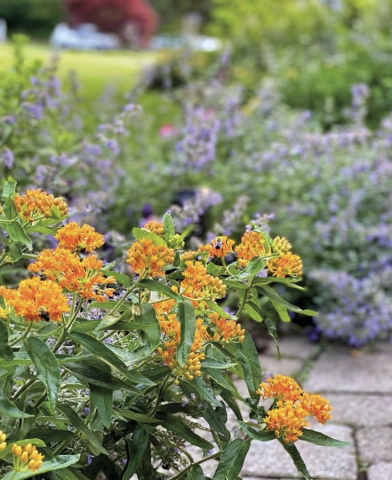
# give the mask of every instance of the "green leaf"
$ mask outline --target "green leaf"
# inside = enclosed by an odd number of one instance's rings
[[[303,310],[297,306],[293,305],[286,301],[281,297],[270,287],[266,285],[258,285],[257,288],[258,290],[271,300],[277,303],[281,306],[289,310],[303,315],[312,316],[316,316],[317,312],[310,310]]]
[[[282,444],[284,448],[289,454],[292,459],[295,466],[300,473],[304,476],[306,480],[313,480],[313,479],[308,471],[304,462],[298,450],[294,444],[292,443],[288,443],[286,444],[283,440],[279,439],[280,443]]]
[[[74,438],[78,438],[76,434],[68,430],[63,430],[52,428],[34,428],[29,431],[29,436],[39,438],[47,444],[61,442],[65,440],[69,440]],[[30,443],[35,443],[31,441]]]
[[[224,362],[207,357],[206,358],[202,363],[202,367],[204,368],[222,370],[226,370],[237,365],[237,363],[231,362]]]
[[[298,439],[309,442],[314,444],[331,447],[341,448],[349,445],[349,443],[335,439],[319,432],[309,429],[303,428],[303,433]]]
[[[245,337],[243,342],[236,347],[241,354],[238,357],[244,372],[244,378],[251,398],[256,399],[260,397],[255,393],[262,381],[262,372],[256,348],[252,338],[249,332],[245,332]]]
[[[123,380],[114,377],[110,374],[102,370],[103,369],[96,368],[90,365],[86,365],[82,363],[70,363],[64,365],[64,368],[80,380],[86,383],[91,386],[92,385],[105,388],[112,390],[123,390],[133,392],[134,390],[127,385]],[[75,360],[78,358],[76,356]]]
[[[300,280],[296,279],[292,279],[275,277],[259,277],[254,279],[253,284],[254,286],[259,285],[273,283],[280,283],[290,288],[296,289],[301,291],[305,291],[307,290],[296,283]]]
[[[104,275],[109,276],[113,276],[119,284],[129,288],[131,286],[132,282],[131,278],[125,274],[119,272],[113,271],[109,271],[102,268],[101,271]]]
[[[200,377],[195,377],[191,382],[186,380],[180,380],[180,384],[182,389],[186,395],[190,398],[192,397],[192,393],[196,394],[199,399],[204,401],[210,405],[220,407],[221,403],[215,398],[210,388],[206,384]]]
[[[246,423],[242,421],[239,421],[240,428],[252,439],[264,442],[270,441],[276,439],[274,432],[267,430],[258,431],[252,428]]]
[[[261,314],[255,305],[250,305],[248,302],[243,309],[249,314],[251,318],[258,322],[263,322],[263,318]]]
[[[111,425],[112,414],[113,410],[113,390],[106,388],[94,385],[90,385],[90,396],[91,408],[92,410],[96,409],[97,415],[97,424],[105,427],[109,429]],[[108,373],[110,374],[110,367],[108,367],[109,371]]]
[[[122,478],[125,480],[131,479],[131,478],[136,472],[139,467],[142,463],[144,455],[149,445],[149,434],[142,426],[138,425],[135,430],[131,440],[126,439],[127,447],[127,454],[128,460],[127,467],[124,472]]]
[[[226,312],[218,305],[214,302],[210,300],[205,300],[206,304],[207,303],[211,310],[212,310],[222,317],[225,318],[233,320],[237,320],[235,316],[232,316]]]
[[[75,468],[66,468],[56,471],[56,476],[60,478],[62,480],[89,480],[89,478],[84,475],[79,471]]]
[[[282,321],[287,323],[291,322],[291,320],[288,314],[287,309],[276,302],[272,300],[271,301],[271,302],[277,312],[279,316]]]
[[[30,238],[26,233],[24,229],[21,224],[16,221],[11,223],[7,224],[6,229],[11,239],[15,242],[23,244],[27,246],[29,250],[32,250],[32,242]]]
[[[31,470],[26,472],[19,472],[15,474],[13,470],[3,477],[2,480],[22,480],[34,477],[38,474],[40,475],[49,472],[51,472],[65,468],[78,462],[80,458],[80,454],[76,455],[61,455],[53,458],[47,461],[44,461],[38,472],[32,472]]]
[[[239,279],[245,279],[247,278],[256,276],[265,266],[267,262],[267,260],[257,257],[253,257],[249,262],[245,269],[241,271],[242,272],[238,274],[233,276],[232,278],[236,280]]]
[[[24,342],[26,350],[30,357],[37,371],[37,376],[44,384],[46,388],[49,402],[53,409],[56,407],[57,402],[60,392],[60,371],[58,362],[54,354],[50,349],[45,342],[36,337],[31,336]]]
[[[3,203],[2,207],[5,215],[8,220],[12,220],[18,217],[18,214],[15,207],[13,198],[15,196],[17,181],[11,177],[9,177],[5,184],[3,190],[2,195]]]
[[[242,398],[239,394],[236,388],[218,371],[213,369],[203,367],[205,362],[202,362],[203,369],[215,382],[229,391],[230,391],[231,395],[236,398],[241,400]]]
[[[33,415],[27,414],[20,410],[12,404],[9,400],[4,398],[0,398],[0,414],[10,417],[15,418],[28,418],[33,417]]]
[[[156,245],[156,246],[160,244],[166,245],[166,243],[164,239],[157,235],[147,230],[140,228],[136,227],[132,229],[132,233],[134,237],[138,240],[145,239],[149,239],[153,241],[154,245]]]
[[[155,310],[151,304],[145,303],[142,306],[142,314],[139,318],[138,327],[137,329],[134,325],[132,328],[133,323],[137,322],[130,322],[131,328],[136,330],[141,330],[145,334],[141,337],[146,340],[149,346],[150,351],[154,351],[159,344],[161,335],[161,329],[158,321],[156,317]]]
[[[180,435],[187,441],[194,445],[207,450],[213,448],[213,445],[209,442],[195,433],[194,431],[185,424],[182,418],[177,416],[171,415],[167,415],[166,419],[161,423],[162,427],[166,428],[167,430]]]
[[[72,333],[71,338],[85,347],[88,351],[107,364],[116,370],[125,377],[132,383],[152,386],[156,384],[137,371],[131,370],[129,368],[114,352],[103,343],[93,337],[83,333]]]
[[[227,278],[229,279],[224,279],[223,282],[226,286],[235,290],[235,291],[240,290],[247,289],[250,287],[245,283],[244,283],[237,281],[231,279],[233,278]]]
[[[189,471],[187,478],[189,480],[206,480],[206,478],[200,465],[193,465]]]
[[[165,234],[165,238],[166,242],[173,236],[175,235],[175,225],[173,220],[171,216],[168,212],[166,212],[163,217],[163,222]]]
[[[226,272],[226,268],[222,266],[219,266],[211,262],[207,264],[207,273],[208,273],[214,276],[219,276]]]
[[[13,352],[9,345],[8,340],[8,329],[4,322],[3,323],[0,319],[0,357],[4,359],[5,360],[12,360],[14,356]]]
[[[179,303],[184,302],[184,300],[180,295],[176,293],[168,286],[155,280],[146,279],[139,282],[140,287],[145,288],[151,291],[155,291],[160,293],[170,298],[176,299],[175,300]]]
[[[278,356],[280,359],[280,352],[279,348],[277,331],[276,326],[274,320],[267,314],[269,313],[265,313],[263,317],[264,319],[264,324],[266,325],[268,332],[273,339],[275,343],[277,350]]]
[[[213,480],[235,480],[239,474],[241,470],[246,456],[250,447],[250,442],[239,439],[235,439],[229,444],[223,453],[221,457],[216,471],[213,477]]]
[[[122,417],[134,420],[139,423],[147,423],[152,424],[157,423],[161,423],[161,420],[149,416],[145,414],[134,412],[130,410],[125,410],[121,409],[120,411],[115,411],[115,413],[118,417]]]
[[[181,326],[181,338],[176,353],[176,357],[180,365],[180,366],[184,366],[188,358],[193,343],[196,330],[196,324],[195,313],[193,305],[188,301],[178,304],[178,316]]]
[[[109,455],[106,449],[103,447],[94,434],[87,426],[75,411],[70,406],[63,403],[58,403],[57,407],[60,411],[64,413],[74,427],[84,433],[91,447],[94,454],[101,453]]]

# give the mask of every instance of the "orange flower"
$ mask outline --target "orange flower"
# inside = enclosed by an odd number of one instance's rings
[[[268,398],[273,398],[277,400],[290,401],[294,402],[300,399],[303,393],[303,391],[298,384],[291,378],[286,376],[280,375],[276,375],[275,377],[267,379],[267,381],[260,384],[261,388],[256,391],[257,394],[261,395],[263,399]]]
[[[259,384],[261,388],[255,392],[264,398],[274,398],[276,401],[276,408],[268,411],[268,416],[263,419],[270,430],[274,431],[276,436],[282,438],[286,442],[295,442],[302,433],[302,428],[307,426],[306,417],[312,415],[321,423],[325,423],[331,416],[332,407],[326,399],[319,395],[314,395],[304,392],[296,382],[292,378],[280,375],[278,375],[273,378],[268,379],[266,383]]]
[[[163,223],[161,222],[149,221],[151,222],[146,223],[143,228],[163,238],[164,238],[165,233]]]
[[[312,394],[307,394],[305,391],[302,401],[303,407],[312,415],[316,418],[318,422],[324,424],[327,420],[332,418],[331,414],[332,408],[327,399],[326,399],[320,395]]]
[[[14,203],[19,216],[27,221],[33,221],[43,217],[50,218],[52,217],[57,218],[64,216],[68,213],[68,208],[66,203],[60,198],[55,198],[52,194],[48,194],[40,189],[28,190],[24,196],[16,194],[14,198]]]
[[[176,314],[174,313],[167,315],[159,315],[158,318],[164,337],[164,346],[157,349],[158,353],[163,359],[164,363],[170,368],[177,377],[191,380],[196,376],[201,375],[201,362],[205,357],[205,353],[200,351],[209,337],[202,319],[196,319],[196,330],[194,339],[191,350],[184,367],[180,366],[176,357],[177,350],[181,337],[181,326]]]
[[[287,443],[297,441],[299,436],[303,435],[302,428],[308,426],[308,423],[305,419],[307,412],[302,409],[301,406],[294,406],[293,402],[287,402],[286,405],[270,410],[266,413],[269,415],[264,418],[264,422],[267,424],[267,428],[275,433],[276,437],[280,437]]]
[[[285,278],[286,276],[297,277],[302,276],[302,262],[299,256],[293,254],[289,252],[290,253],[285,254],[278,258],[273,258],[268,261],[267,266],[268,270],[275,276],[281,278]]]
[[[225,258],[227,254],[233,252],[234,240],[229,239],[225,236],[220,236],[222,237],[217,237],[213,239],[210,243],[199,248],[200,253],[204,251],[208,252],[210,257]]]
[[[265,242],[263,237],[259,232],[251,231],[244,234],[239,245],[235,249],[237,253],[238,257],[238,262],[239,266],[243,267],[247,265],[252,258],[257,257],[265,257],[267,254],[265,247]]]
[[[160,301],[155,302],[157,303],[152,303],[153,307],[154,308],[156,313],[159,315],[159,314],[168,313],[172,311],[176,305],[176,301],[173,299],[170,298]],[[178,288],[177,286],[173,286],[172,285],[171,290],[177,293],[178,293]]]
[[[238,322],[237,324],[234,320],[227,319],[218,315],[217,313],[213,313],[209,315],[210,322],[214,325],[215,329],[213,339],[216,341],[221,341],[225,343],[230,343],[231,341],[235,341],[242,342],[244,339],[245,331]]]
[[[83,251],[89,253],[100,247],[105,243],[103,235],[96,232],[94,228],[86,224],[82,226],[80,226],[75,222],[68,224],[57,232],[55,238],[59,241],[59,246],[68,250],[76,252],[81,252]]]
[[[196,299],[209,299],[213,300],[224,297],[226,293],[226,287],[220,279],[208,274],[206,269],[202,263],[197,261],[196,262],[188,261],[186,263],[186,268],[183,272],[184,279],[182,281],[180,285],[183,290],[182,294],[187,298],[194,299],[193,304],[196,308],[202,308],[206,307],[205,302]]]
[[[188,261],[192,261],[196,258],[199,253],[198,251],[185,251],[181,256],[181,260],[184,262]]]
[[[56,322],[60,320],[62,315],[70,310],[67,297],[62,292],[62,288],[51,280],[46,280],[42,281],[39,277],[35,277],[20,282],[18,289],[14,291],[6,291],[5,287],[1,287],[0,293],[6,301],[8,305],[13,307],[17,315],[24,317],[25,321],[33,322],[37,322],[41,320],[52,320]]]
[[[111,297],[116,289],[110,288],[106,285],[115,283],[114,277],[105,277],[101,270],[103,262],[94,255],[82,258],[66,249],[57,247],[55,250],[45,250],[39,254],[35,262],[27,268],[34,273],[39,273],[51,280],[56,282],[63,288],[72,293],[77,293],[87,300],[94,299],[101,302],[105,301],[105,295]]]
[[[14,469],[17,471],[21,471],[26,467],[30,470],[34,472],[38,470],[42,466],[44,455],[38,452],[35,445],[29,443],[23,447],[13,443],[11,451],[14,457]]]
[[[146,271],[151,277],[164,276],[164,272],[162,268],[173,264],[174,260],[174,250],[168,248],[163,244],[155,245],[151,239],[141,239],[133,244],[128,251],[128,259],[127,261],[136,272],[139,275]]]

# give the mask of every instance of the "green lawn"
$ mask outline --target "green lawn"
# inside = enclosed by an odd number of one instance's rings
[[[51,50],[49,46],[37,44],[30,44],[25,47],[25,54],[28,59],[39,59],[46,63],[52,56],[57,54],[60,56],[59,73],[61,79],[66,80],[71,69],[75,71],[82,87],[82,93],[86,101],[96,99],[102,92],[107,85],[115,85],[125,89],[129,88],[135,81],[140,71],[145,67],[161,60],[164,56],[155,52],[118,51],[108,52],[92,51],[94,52],[62,51]],[[12,45],[7,44],[0,44],[0,73],[12,66],[13,56]]]

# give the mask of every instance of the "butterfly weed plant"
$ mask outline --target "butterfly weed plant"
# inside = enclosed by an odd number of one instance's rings
[[[316,313],[293,306],[274,291],[274,282],[298,289],[303,263],[285,238],[271,238],[268,233],[256,227],[244,234],[239,244],[225,236],[217,237],[196,251],[184,249],[185,234],[177,233],[171,216],[167,213],[161,222],[149,222],[142,228],[133,228],[135,240],[127,252],[128,274],[120,273],[114,264],[106,264],[98,258],[97,251],[104,243],[104,237],[90,226],[68,221],[67,203],[40,190],[28,190],[25,195],[16,194],[16,182],[10,177],[4,186],[0,222],[3,230],[0,266],[20,263],[27,268],[26,276],[16,287],[0,286],[0,470],[3,480],[19,480],[29,478],[94,480],[101,473],[111,480],[136,478],[143,479],[239,479],[251,442],[279,441],[305,478],[311,478],[296,446],[298,440],[329,446],[344,446],[339,441],[307,428],[310,415],[323,424],[331,417],[331,406],[324,397],[306,392],[291,378],[280,375],[264,380],[253,340],[240,321],[244,311],[257,322],[263,322],[276,342],[276,326],[265,308],[266,302],[271,304],[283,322],[289,321],[288,310],[312,316]],[[34,245],[40,235],[54,237],[57,246],[37,252]],[[229,294],[238,296],[238,308],[235,314],[227,313],[222,306],[223,299]],[[236,388],[235,375],[245,381],[249,393],[243,398]],[[269,408],[259,405],[261,399],[272,399]]]

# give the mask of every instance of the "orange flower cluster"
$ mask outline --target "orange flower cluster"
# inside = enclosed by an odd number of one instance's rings
[[[274,432],[277,437],[281,437],[286,443],[295,442],[303,434],[302,429],[308,425],[305,419],[308,415],[313,415],[320,423],[324,423],[331,418],[331,413],[332,407],[326,399],[319,395],[313,395],[303,391],[295,381],[289,377],[278,375],[273,378],[269,379],[261,384],[256,393],[264,398],[274,398],[276,401],[276,407],[268,411],[268,415],[264,419],[268,429]]]
[[[14,203],[19,216],[27,221],[32,221],[42,217],[49,218],[53,217],[58,218],[65,216],[68,212],[67,204],[60,198],[55,198],[52,194],[48,194],[40,189],[28,190],[24,196],[16,194],[14,198]]]
[[[61,247],[74,252],[85,252],[89,253],[105,244],[104,236],[96,232],[94,228],[86,224],[80,227],[76,222],[73,222],[60,229],[55,236],[59,243],[59,247]]]
[[[165,233],[164,228],[164,226],[162,222],[149,221],[151,222],[146,223],[143,228],[163,238],[164,238]]]
[[[16,444],[13,444],[11,451],[14,457],[14,467],[16,471],[26,468],[34,472],[38,470],[42,466],[44,455],[38,452],[35,445],[29,443],[23,447]]]
[[[106,277],[100,272],[103,262],[93,255],[83,258],[65,249],[57,247],[55,250],[45,250],[39,254],[35,262],[27,267],[32,272],[42,274],[50,280],[57,282],[62,288],[72,293],[77,293],[87,300],[94,299],[100,302],[105,301],[105,295],[111,297],[116,289],[110,288],[106,285],[115,283],[115,277]]]
[[[200,262],[186,261],[186,268],[183,272],[184,279],[182,281],[180,285],[183,290],[183,294],[186,298],[193,299],[212,299],[212,300],[225,297],[226,291],[226,287],[219,278],[209,275],[204,265]],[[199,300],[191,301],[195,307],[202,308],[205,306],[205,302]]]
[[[233,251],[234,240],[232,240],[225,236],[220,236],[222,237],[217,237],[213,239],[210,243],[199,248],[199,252],[208,252],[210,257],[225,258],[228,253],[232,253]]]
[[[167,315],[159,315],[158,319],[163,333],[166,339],[163,346],[157,349],[159,355],[163,358],[164,362],[173,372],[177,378],[184,378],[191,381],[196,376],[201,375],[201,362],[205,357],[204,353],[200,351],[209,337],[206,330],[206,326],[203,325],[203,320],[199,318],[196,321],[196,331],[192,347],[189,355],[184,367],[180,366],[176,357],[177,350],[181,337],[181,326],[176,314],[175,313]]]
[[[253,231],[249,231],[242,236],[241,243],[234,249],[237,253],[238,257],[238,262],[239,266],[243,267],[247,265],[252,258],[259,257],[265,257],[267,254],[265,247],[265,241],[263,237],[260,233]]]
[[[160,301],[155,302],[157,303],[152,303],[153,307],[158,315],[171,312],[174,308],[176,304],[176,300],[170,298]],[[172,286],[171,289],[173,292],[178,293],[178,287],[176,286]]]
[[[37,322],[41,320],[52,320],[57,322],[61,319],[61,315],[69,311],[68,299],[62,293],[62,288],[51,280],[42,281],[38,276],[33,278],[21,281],[17,290],[10,290],[3,286],[0,286],[0,294],[4,299],[8,309],[0,311],[0,316],[4,318],[10,312],[9,307],[13,307],[17,315],[24,317],[25,321],[33,322]]]
[[[220,316],[216,313],[211,313],[209,317],[211,324],[215,327],[214,330],[213,340],[217,341],[221,341],[225,343],[229,343],[233,341],[237,341],[241,343],[244,339],[245,331],[240,324],[235,322],[234,320],[230,320]]]
[[[268,271],[272,273],[274,277],[285,278],[286,276],[297,277],[302,276],[302,269],[303,265],[300,257],[289,252],[277,258],[273,258],[269,260],[267,265]]]
[[[147,272],[150,277],[164,276],[163,267],[173,264],[175,253],[173,249],[170,249],[163,244],[155,245],[151,239],[141,239],[133,244],[128,251],[128,259],[127,261],[139,276],[143,272]]]
[[[304,419],[309,413],[299,406],[294,407],[293,402],[289,401],[275,409],[268,411],[268,416],[264,420],[267,425],[267,428],[275,433],[276,437],[282,437],[286,443],[298,441],[298,437],[302,435],[302,429],[308,426],[308,422]]]

